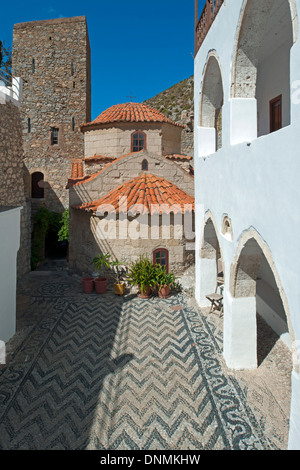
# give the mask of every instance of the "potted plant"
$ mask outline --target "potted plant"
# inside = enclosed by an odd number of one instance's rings
[[[114,293],[117,295],[124,295],[126,288],[124,280],[122,278],[122,274],[123,276],[125,270],[124,269],[122,263],[117,259],[111,263],[111,265],[113,269],[113,273],[115,281],[114,286]]]
[[[156,285],[155,272],[155,268],[152,262],[144,255],[130,265],[127,279],[131,285],[139,286],[140,292],[139,297],[144,298],[149,298],[151,295],[151,288]]]
[[[90,277],[84,277],[86,278],[82,278],[82,284],[83,292],[86,293],[92,293],[94,290],[95,285],[94,284],[94,278]]]
[[[156,276],[156,281],[158,288],[158,296],[161,298],[165,299],[169,297],[172,285],[175,285],[175,280],[176,280],[175,276],[173,272],[167,273],[165,266],[163,266],[158,264],[155,266]]]
[[[99,273],[99,277],[98,277],[94,280],[96,292],[99,294],[102,294],[106,292],[107,288],[107,278],[105,277],[100,277],[101,272],[103,267],[105,267],[110,268],[111,264],[110,259],[110,255],[111,254],[107,253],[104,255],[101,253],[93,259],[93,263],[95,268]]]

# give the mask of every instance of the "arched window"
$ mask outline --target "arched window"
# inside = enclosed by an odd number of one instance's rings
[[[43,173],[39,172],[34,172],[31,176],[31,197],[34,198],[44,198],[44,177]]]
[[[144,132],[138,131],[139,132],[135,132],[132,134],[131,149],[132,152],[138,152],[146,148],[146,136]]]
[[[291,2],[287,0],[266,0],[262,2],[258,0],[248,0],[245,5],[244,11],[236,43],[236,50],[234,56],[232,72],[232,88],[231,92],[232,98],[243,98],[245,114],[252,124],[243,127],[255,128],[258,137],[263,136],[287,126],[291,124],[291,103],[290,96],[291,92],[290,51],[293,45],[295,34]],[[256,103],[252,108],[251,114],[248,113],[251,100]],[[241,121],[241,109],[238,108],[237,119]],[[245,106],[245,98],[249,100],[249,105]],[[241,141],[248,141],[244,134]],[[237,100],[237,107],[240,106],[240,100]],[[238,124],[232,127],[240,128]]]
[[[213,153],[222,147],[222,110],[224,99],[223,83],[219,61],[217,57],[214,53],[211,53],[207,61],[202,88],[200,108],[200,127],[205,128],[203,132],[208,132],[206,136],[203,134],[202,140],[205,142],[205,146],[211,149],[209,153]]]
[[[222,234],[227,238],[230,240],[234,239],[233,238],[233,234],[232,225],[231,221],[228,216],[226,216],[223,218],[222,227]]]
[[[144,171],[148,171],[148,162],[145,158],[142,162],[142,170]]]
[[[168,272],[169,266],[169,254],[168,250],[161,248],[157,249],[153,252],[153,264],[159,264],[163,266],[165,266],[167,272]]]

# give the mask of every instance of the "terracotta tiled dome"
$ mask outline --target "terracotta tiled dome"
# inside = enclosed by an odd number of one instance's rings
[[[186,210],[194,210],[194,198],[186,193],[175,185],[163,178],[148,174],[144,174],[124,183],[111,191],[107,195],[96,201],[85,203],[80,206],[73,206],[74,208],[92,212],[96,212],[100,205],[104,211],[105,206],[109,212],[113,206],[117,213],[124,211],[122,209],[141,212],[140,204],[146,211],[152,213],[159,212],[157,213],[168,212],[183,212]],[[119,206],[121,197],[126,197],[123,203]]]
[[[120,122],[164,122],[175,125],[179,127],[185,127],[173,121],[157,110],[153,108],[141,103],[137,103],[129,102],[130,103],[118,104],[113,106],[104,111],[94,120],[90,123],[85,124],[84,126],[91,126],[99,124],[106,124]]]

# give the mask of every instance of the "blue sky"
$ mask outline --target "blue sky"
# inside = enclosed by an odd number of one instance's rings
[[[130,94],[136,97],[131,101],[142,102],[180,81],[191,76],[193,72],[194,26],[194,0],[93,0],[89,1],[75,0],[61,0],[60,2],[35,0],[27,2],[16,0],[12,3],[7,1],[1,7],[0,30],[0,39],[11,45],[13,27],[15,23],[56,18],[86,15],[91,46],[92,66],[92,119],[114,104],[130,101]],[[204,0],[199,1],[199,10],[203,6]]]

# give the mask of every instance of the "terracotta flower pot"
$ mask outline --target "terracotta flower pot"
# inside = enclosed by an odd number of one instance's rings
[[[150,286],[146,286],[144,291],[143,292],[143,293],[138,294],[138,297],[146,299],[151,297],[151,288]]]
[[[86,293],[90,293],[94,291],[94,279],[90,277],[86,278],[83,278],[82,280],[82,284],[83,292]]]
[[[107,290],[107,279],[105,278],[98,278],[94,280],[95,284],[96,293],[101,294],[105,293]]]
[[[126,289],[124,281],[123,283],[115,283],[114,286],[114,292],[116,295],[120,295],[120,296],[124,295]]]
[[[169,297],[170,293],[170,287],[167,285],[163,285],[165,286],[160,286],[158,292],[159,297],[165,299]]]

